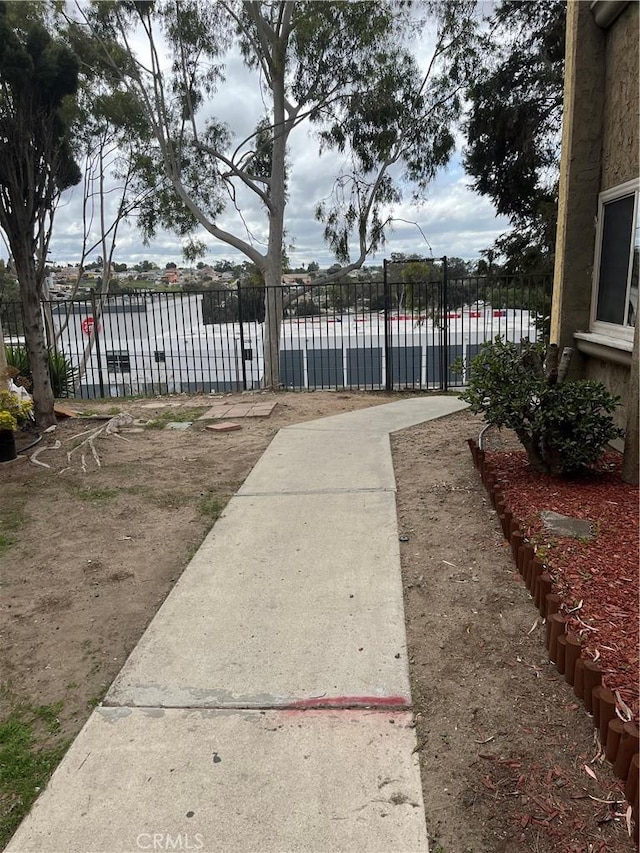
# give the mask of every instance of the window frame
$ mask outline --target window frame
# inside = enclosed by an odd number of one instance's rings
[[[606,204],[617,201],[630,196],[634,196],[633,215],[631,226],[631,233],[632,237],[629,248],[628,276],[626,285],[625,308],[625,319],[628,311],[628,301],[634,258],[636,231],[638,224],[640,200],[640,177],[612,187],[600,193],[598,197],[598,206],[594,257],[592,291],[590,325],[590,331],[624,342],[633,341],[634,331],[634,326],[612,323],[597,319],[600,269],[602,253],[602,245],[604,226],[604,212]]]
[[[131,374],[131,358],[129,350],[109,350],[105,352],[107,372],[113,374]]]

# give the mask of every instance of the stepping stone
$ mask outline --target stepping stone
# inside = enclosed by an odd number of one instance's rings
[[[549,532],[554,533],[559,536],[578,539],[591,540],[595,538],[592,523],[587,520],[576,519],[571,517],[559,514],[553,511],[544,510],[540,514],[545,527]]]
[[[269,417],[277,405],[276,401],[272,402],[254,403],[217,403],[206,412],[198,418],[200,420],[207,420],[224,418],[259,417]]]
[[[75,419],[79,417],[81,413],[68,407],[58,403],[54,403],[54,412],[58,417]]]
[[[251,417],[269,417],[277,405],[277,402],[266,402],[262,403],[254,404],[249,415]]]
[[[222,422],[222,423],[211,425],[206,426],[205,429],[214,432],[227,432],[239,430],[241,429],[241,425],[236,423],[230,422]]]
[[[145,409],[172,408],[180,408],[183,404],[178,401],[156,401],[140,404],[140,408]]]
[[[229,417],[246,417],[250,409],[250,406],[239,404],[237,405],[228,407],[224,413],[224,416]]]
[[[169,422],[165,425],[164,429],[169,430],[176,430],[183,431],[188,429],[192,426],[192,422]]]

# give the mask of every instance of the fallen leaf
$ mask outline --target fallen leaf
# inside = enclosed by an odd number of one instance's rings
[[[624,722],[628,722],[632,720],[633,716],[631,710],[627,704],[623,701],[618,690],[615,690],[616,704],[616,713]]]
[[[585,764],[583,767],[586,773],[595,780],[597,781],[597,777],[595,773],[589,766]]]

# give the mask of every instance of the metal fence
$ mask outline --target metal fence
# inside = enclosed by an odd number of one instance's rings
[[[284,318],[280,330],[280,372],[283,389],[448,389],[466,384],[471,361],[482,343],[498,335],[512,341],[542,339],[548,318],[551,287],[550,276],[487,276],[449,280],[445,263],[434,269],[433,277],[414,279],[407,265],[385,263],[382,280],[349,280],[323,285],[282,286]],[[263,374],[264,290],[255,286],[184,293],[132,292],[100,298],[95,294],[83,299],[49,301],[42,306],[49,341],[74,369],[68,395],[92,398],[186,392],[234,391],[260,388]],[[20,305],[4,304],[0,309],[6,344],[19,348],[23,343]]]

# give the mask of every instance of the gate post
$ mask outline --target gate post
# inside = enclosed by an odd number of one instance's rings
[[[387,392],[393,391],[392,361],[391,354],[391,345],[389,333],[389,320],[390,298],[388,275],[388,262],[386,258],[383,261],[383,293],[384,315],[384,337],[385,359],[385,387]]]
[[[247,391],[247,384],[246,367],[245,354],[244,333],[243,326],[242,303],[242,299],[241,295],[242,289],[238,280],[238,318],[240,333],[241,360],[242,368],[242,374],[243,390]]]
[[[442,327],[443,331],[442,338],[442,358],[441,363],[442,367],[441,378],[441,386],[444,391],[448,391],[449,350],[448,352],[449,338],[448,301],[448,275],[447,256],[442,257],[443,269],[442,296]]]
[[[92,288],[90,296],[92,311],[92,315],[94,319],[94,323],[91,332],[95,335],[96,353],[98,361],[98,374],[101,399],[104,398],[104,381],[102,369],[101,351],[99,333],[99,316],[97,312],[97,305],[95,297],[95,292]]]

